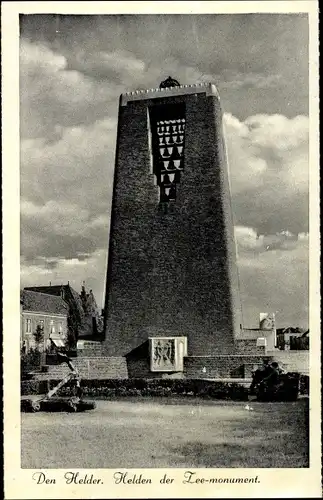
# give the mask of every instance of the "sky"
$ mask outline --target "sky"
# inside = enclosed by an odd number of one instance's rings
[[[98,303],[103,305],[107,258],[119,94],[138,89],[156,88],[169,74],[183,84],[215,82],[221,97],[225,135],[228,153],[244,327],[258,327],[260,312],[276,312],[277,326],[308,326],[309,153],[308,40],[308,23],[306,14],[184,15],[82,15],[22,15],[20,22],[20,106],[21,286],[69,283],[79,292],[83,281],[93,290]]]

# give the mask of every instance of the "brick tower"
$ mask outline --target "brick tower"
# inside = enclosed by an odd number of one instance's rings
[[[214,84],[182,85],[168,78],[158,89],[133,92],[121,95],[120,99],[108,266],[106,286],[105,321],[105,345],[107,353],[112,356],[126,355],[152,337],[186,337],[189,357],[233,353],[234,337],[240,330],[241,312],[226,155],[219,95]]]

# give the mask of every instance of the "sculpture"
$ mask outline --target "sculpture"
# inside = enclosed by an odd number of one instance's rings
[[[173,365],[175,355],[174,350],[175,348],[173,339],[168,340],[164,339],[160,339],[156,344],[154,348],[154,362],[158,366],[164,366]]]
[[[181,84],[170,76],[168,78],[160,83],[160,87],[161,89],[166,88],[175,87],[179,87],[180,85]]]

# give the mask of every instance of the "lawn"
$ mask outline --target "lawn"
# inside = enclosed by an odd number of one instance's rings
[[[84,413],[22,413],[21,426],[22,468],[111,468],[234,467],[258,468],[285,467],[308,467],[308,399],[285,403],[251,403],[253,410],[248,410],[244,402],[205,401],[194,399],[182,399],[149,398],[142,400],[127,400],[97,401],[97,409]]]

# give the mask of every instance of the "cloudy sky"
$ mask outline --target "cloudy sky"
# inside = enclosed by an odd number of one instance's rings
[[[102,304],[106,270],[113,169],[119,94],[129,91],[155,87],[170,74],[184,84],[210,81],[216,83],[222,100],[228,152],[244,320],[245,327],[257,327],[260,311],[275,311],[278,326],[307,326],[308,322],[308,46],[307,15],[248,14],[244,15],[82,16],[30,15],[21,17],[20,62],[21,198],[21,286],[64,283],[68,281],[79,291],[83,280],[93,290],[98,302]]]

